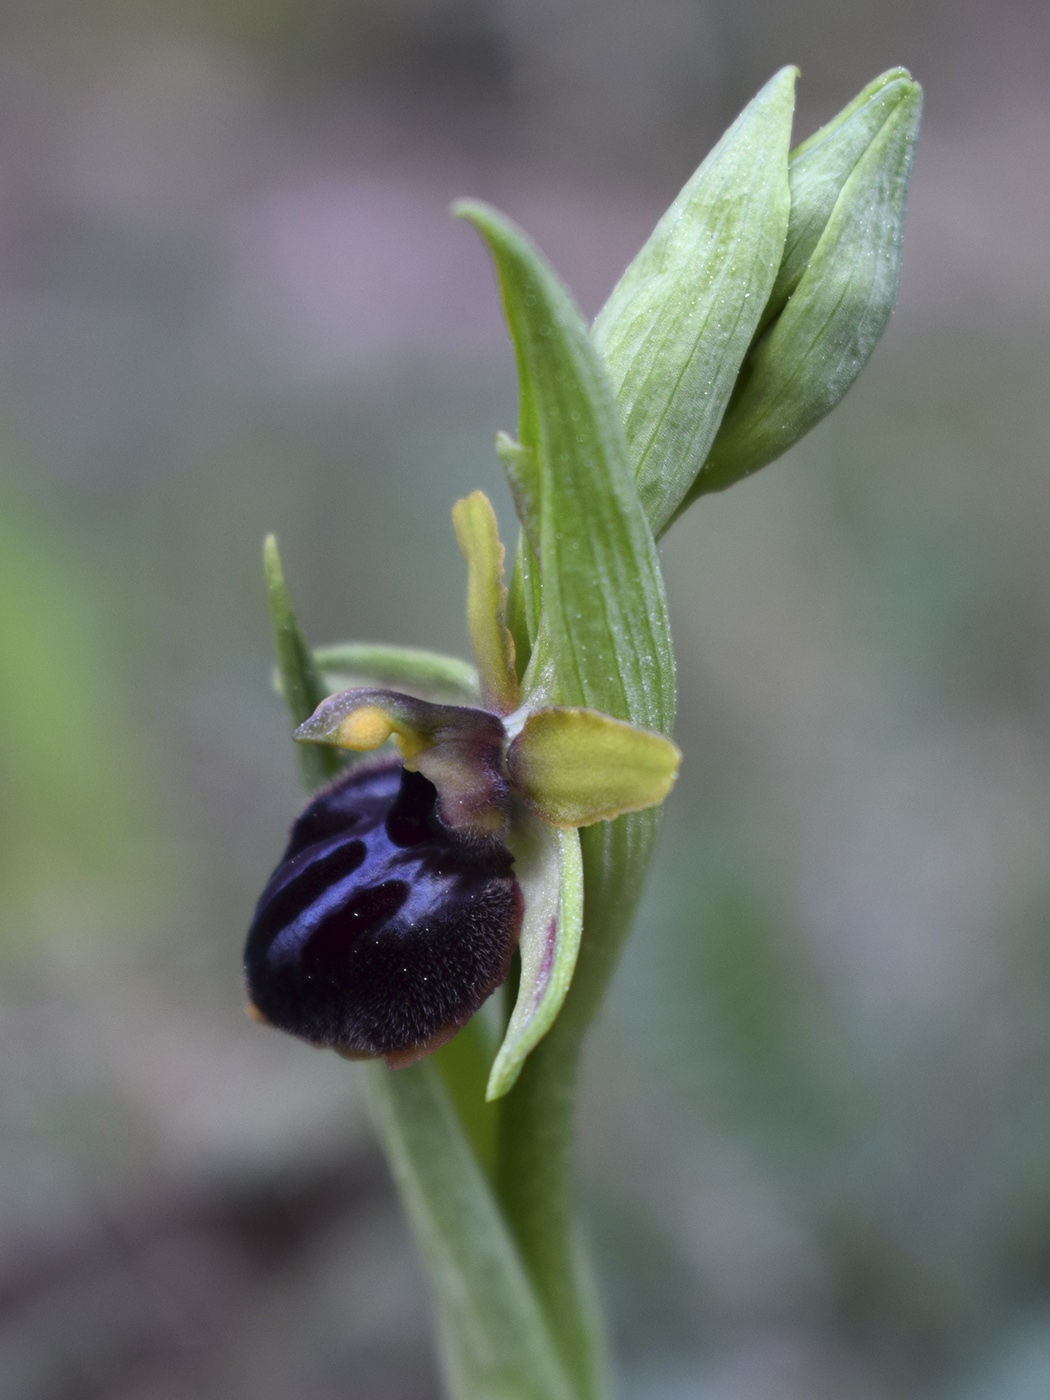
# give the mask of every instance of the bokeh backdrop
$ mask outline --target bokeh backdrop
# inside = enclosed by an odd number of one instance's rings
[[[679,654],[682,770],[639,926],[589,1057],[582,1138],[585,1197],[626,1400],[1040,1400],[1050,1393],[1050,342],[1050,9],[1035,0],[515,0],[2,0],[0,21],[0,1393],[8,1400],[437,1400],[424,1288],[349,1067],[246,1020],[238,964],[246,923],[299,800],[281,706],[272,691],[259,542],[275,528],[304,624],[316,642],[365,637],[465,652],[462,563],[449,525],[450,502],[480,485],[514,524],[491,441],[515,421],[514,373],[486,260],[472,231],[445,216],[456,195],[487,197],[529,229],[592,315],[676,189],[748,98],[784,62],[802,67],[797,135],[806,136],[884,67],[905,63],[927,87],[897,313],[866,374],[835,414],[777,465],[692,509],[663,550]]]

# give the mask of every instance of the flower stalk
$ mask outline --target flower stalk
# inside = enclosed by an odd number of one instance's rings
[[[386,1058],[366,1067],[372,1112],[428,1269],[448,1394],[456,1400],[604,1400],[611,1376],[605,1333],[576,1208],[574,1101],[582,1045],[606,990],[645,881],[661,803],[676,775],[672,636],[655,541],[690,502],[773,461],[838,402],[870,354],[892,309],[921,90],[902,69],[881,76],[823,130],[789,153],[795,70],[785,68],[762,90],[683,189],[588,330],[558,278],[523,233],[488,206],[464,202],[454,211],[473,225],[490,250],[518,362],[520,412],[517,435],[496,440],[522,527],[508,590],[494,513],[479,491],[456,504],[452,519],[468,568],[468,627],[477,667],[422,651],[349,643],[311,653],[298,628],[272,539],[265,560],[281,687],[298,737],[302,777],[315,796],[261,900],[249,941],[249,991],[262,1017],[342,1053]],[[500,1015],[473,1014],[518,945],[516,998]],[[441,957],[429,963],[435,927],[450,938]],[[301,985],[312,1009],[303,1013],[289,989]],[[356,767],[348,755],[380,751]]]

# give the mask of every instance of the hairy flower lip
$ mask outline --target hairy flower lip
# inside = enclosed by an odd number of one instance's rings
[[[396,760],[386,759],[346,771],[318,793],[294,823],[285,852],[258,901],[245,952],[250,1015],[319,1047],[332,1049],[347,1058],[383,1058],[391,1068],[408,1067],[450,1039],[506,978],[525,910],[510,851],[494,839],[483,844],[446,827],[440,818],[434,785]]]

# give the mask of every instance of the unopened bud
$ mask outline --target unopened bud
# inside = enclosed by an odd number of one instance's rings
[[[792,208],[784,255],[765,315],[709,455],[681,509],[704,492],[722,489],[779,457],[837,405],[867,362],[887,323],[896,299],[902,233],[910,172],[921,112],[921,88],[898,68],[876,80],[833,121],[797,149],[790,162]]]

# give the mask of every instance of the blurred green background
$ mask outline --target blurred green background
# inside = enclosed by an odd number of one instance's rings
[[[907,64],[928,89],[896,316],[869,369],[841,408],[782,462],[689,513],[664,548],[679,658],[683,777],[670,803],[647,903],[590,1058],[584,1100],[584,1184],[627,1400],[1043,1400],[1050,1392],[1050,470],[1050,280],[1050,11],[1034,0],[857,4],[787,0],[3,0],[0,30],[0,1395],[20,1400],[436,1400],[423,1284],[347,1065],[252,1025],[243,1015],[239,963],[243,931],[299,801],[281,707],[272,693],[259,544],[275,528],[304,625],[318,643],[353,635],[466,652],[462,566],[447,514],[455,497],[480,485],[513,525],[491,439],[516,419],[513,365],[481,246],[444,211],[459,194],[490,199],[527,226],[592,315],[663,207],[747,98],[785,61],[801,65],[800,138],[886,66]]]

